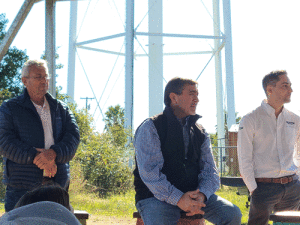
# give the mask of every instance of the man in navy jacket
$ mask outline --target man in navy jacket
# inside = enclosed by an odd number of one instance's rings
[[[22,71],[22,81],[25,87],[23,94],[4,102],[0,108],[0,153],[3,157],[4,169],[4,177],[3,182],[7,185],[5,199],[5,208],[6,212],[12,210],[19,199],[28,191],[42,184],[45,180],[50,178],[64,188],[68,187],[70,174],[69,167],[69,162],[74,156],[79,143],[79,130],[73,114],[63,102],[55,99],[48,93],[49,80],[48,69],[45,61],[41,60],[29,60],[24,65]]]

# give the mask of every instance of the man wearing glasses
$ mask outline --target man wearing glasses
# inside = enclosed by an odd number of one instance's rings
[[[41,60],[29,60],[24,65],[22,69],[22,82],[25,86],[24,93],[3,103],[0,108],[0,153],[3,157],[4,169],[3,182],[7,185],[5,197],[5,211],[7,212],[13,209],[18,200],[28,191],[45,182],[45,180],[50,179],[67,189],[70,175],[69,168],[69,162],[74,156],[79,143],[79,130],[73,114],[64,103],[55,99],[48,93],[49,81],[48,69],[45,61]]]

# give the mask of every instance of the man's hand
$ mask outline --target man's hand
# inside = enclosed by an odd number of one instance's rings
[[[56,153],[55,152],[53,149],[41,149],[37,148],[36,150],[39,152],[36,156],[33,161],[34,164],[38,166],[38,168],[43,169],[44,169],[48,166],[53,166],[53,164],[55,164]]]
[[[199,192],[196,194],[191,195],[191,199],[192,197],[193,199],[202,203],[203,203],[207,200],[205,195],[203,193]]]
[[[58,165],[54,164],[51,166],[46,166],[46,168],[44,170],[44,176],[48,177],[52,178],[50,177],[54,177],[57,171],[57,166]]]
[[[187,212],[186,216],[192,216],[196,214],[202,214],[203,216],[204,212],[201,209],[201,208],[206,206],[201,200],[202,195],[204,196],[203,194],[198,191],[200,190],[196,190],[194,191],[190,191],[184,194],[179,201],[178,200],[177,206],[184,211]]]

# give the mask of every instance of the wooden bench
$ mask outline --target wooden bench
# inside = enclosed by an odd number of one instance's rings
[[[85,211],[78,210],[74,210],[74,214],[79,221],[82,225],[86,225],[87,224],[86,221],[89,217],[89,214]]]
[[[178,225],[205,225],[205,223],[204,219],[202,215],[187,216],[185,215],[187,214],[183,213],[180,218],[177,224]],[[132,217],[137,219],[137,221],[136,225],[144,225],[143,221],[139,213],[140,212],[134,212]]]
[[[273,221],[273,225],[299,225],[300,223],[300,211],[284,211],[282,212],[277,212],[270,215],[270,221]]]

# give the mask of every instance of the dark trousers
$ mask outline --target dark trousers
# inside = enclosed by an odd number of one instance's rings
[[[24,189],[17,189],[10,186],[8,186],[6,187],[5,200],[5,212],[9,212],[9,211],[13,210],[16,204],[23,195],[29,191],[30,190]]]
[[[29,189],[20,189],[14,188],[8,185],[6,188],[5,199],[5,212],[8,212],[12,210],[23,195],[30,191]],[[44,177],[41,185],[51,185],[55,183],[54,179],[52,178]],[[71,180],[68,180],[63,188],[68,192],[70,181]]]
[[[257,183],[258,186],[252,194],[251,196],[249,218],[248,225],[255,225],[259,224],[260,225],[268,224],[269,218],[271,213],[281,211],[292,210],[290,211],[298,210],[300,205],[300,180],[295,180],[287,184],[263,183]]]

